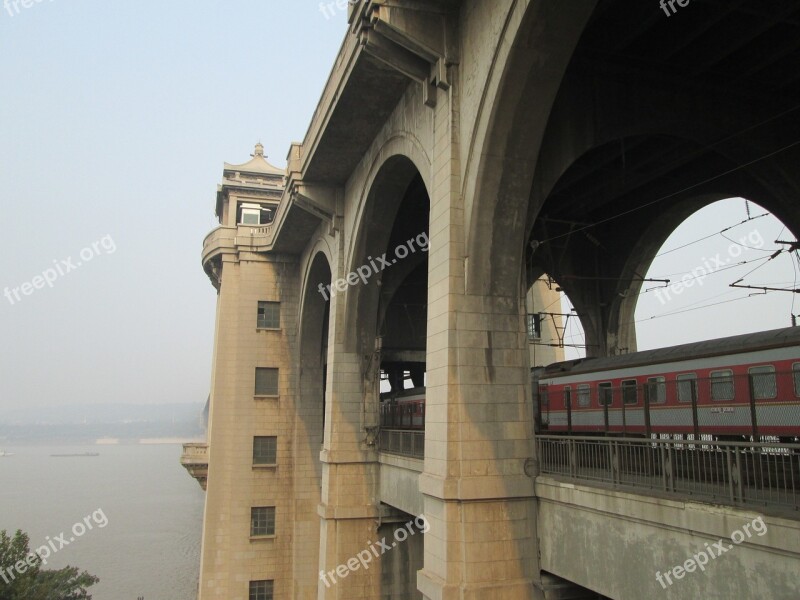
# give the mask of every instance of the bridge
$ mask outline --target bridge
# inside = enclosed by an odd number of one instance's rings
[[[304,139],[290,147],[285,171],[269,164],[260,145],[246,164],[226,164],[215,204],[220,225],[203,242],[202,264],[219,295],[207,451],[207,496],[199,598],[365,598],[487,599],[570,598],[796,598],[800,548],[798,512],[798,446],[535,435],[524,298],[532,283],[547,273],[567,292],[581,319],[590,356],[636,351],[635,306],[648,266],[673,230],[696,210],[722,198],[742,196],[773,212],[794,233],[800,232],[800,42],[800,8],[794,0],[682,1],[596,0],[360,0],[348,4],[348,30]],[[381,426],[381,372],[397,383],[407,372],[414,385],[425,384],[424,429],[404,430]],[[396,541],[389,551],[368,553],[379,538]],[[424,533],[411,524],[419,514],[425,517]]]

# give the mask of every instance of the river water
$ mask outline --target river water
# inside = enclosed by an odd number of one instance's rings
[[[67,565],[76,566],[100,577],[101,582],[90,588],[94,600],[189,600],[196,599],[204,499],[204,492],[179,464],[181,445],[63,446],[22,446],[1,448],[14,456],[0,457],[0,528],[12,532],[19,528],[29,534],[31,548],[39,547],[60,536],[68,544],[54,552],[45,568],[60,568]],[[51,454],[97,452],[97,457],[52,457]],[[58,549],[62,542],[54,541],[52,545]]]

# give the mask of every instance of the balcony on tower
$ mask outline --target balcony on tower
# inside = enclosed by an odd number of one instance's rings
[[[203,489],[206,490],[208,470],[208,461],[209,451],[208,444],[204,442],[183,443],[183,451],[180,460],[182,466],[188,471],[191,476],[195,478]]]

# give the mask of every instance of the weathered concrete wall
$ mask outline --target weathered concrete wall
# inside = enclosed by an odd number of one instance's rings
[[[417,516],[423,514],[423,503],[422,496],[419,491],[418,480],[423,468],[423,461],[419,460],[386,454],[382,454],[380,460],[380,500],[384,503],[399,509],[409,514]]]
[[[416,581],[417,577],[417,571],[421,569],[423,565],[424,534],[418,533],[407,538],[402,542],[393,542],[395,531],[405,527],[403,523],[382,525],[378,530],[377,538],[384,538],[389,545],[396,544],[381,557],[381,585],[380,600],[422,600],[423,596],[417,589]]]
[[[536,483],[542,569],[618,600],[640,600],[644,598],[727,600],[734,598],[758,598],[764,600],[794,600],[800,596],[797,566],[800,558],[800,525],[797,521],[760,515],[756,512],[698,503],[676,501],[566,483],[539,476]],[[693,572],[670,574],[671,585],[663,576],[701,552],[708,552],[709,548],[718,557],[709,559],[703,571],[689,565]],[[740,530],[744,538],[736,534],[735,540],[744,539],[737,546],[730,537]],[[726,550],[723,554],[714,544],[721,541]],[[663,585],[657,581],[657,572],[662,575]]]

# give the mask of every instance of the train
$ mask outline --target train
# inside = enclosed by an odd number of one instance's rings
[[[382,428],[391,429],[414,430],[425,430],[425,387],[417,387],[406,390],[393,391],[381,394],[380,419]]]
[[[570,360],[531,369],[532,397],[535,431],[542,434],[637,437],[667,437],[728,441],[769,440],[785,443],[800,443],[800,327],[790,327],[608,357]],[[423,430],[425,422],[425,388],[419,386],[406,390],[396,389],[381,395],[381,427],[395,429]]]
[[[590,358],[559,362],[531,371],[536,431],[541,433],[556,434],[649,437],[666,435],[725,441],[758,441],[769,438],[784,443],[796,443],[800,434],[800,327],[790,327],[602,358]]]

